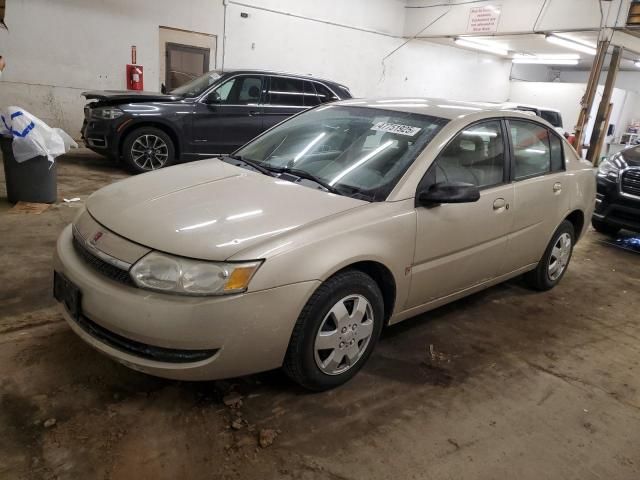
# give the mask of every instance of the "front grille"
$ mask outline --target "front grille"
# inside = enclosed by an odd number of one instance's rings
[[[73,319],[87,333],[98,340],[120,351],[139,357],[160,362],[175,363],[191,363],[205,360],[211,357],[217,353],[218,349],[187,350],[167,348],[150,345],[126,338],[115,333],[99,325],[83,315],[79,315],[79,317]]]
[[[74,235],[73,240],[74,249],[84,262],[96,271],[114,281],[130,286],[135,286],[135,285],[127,271],[110,264],[97,257],[87,250]]]
[[[622,176],[621,187],[622,192],[626,194],[635,196],[640,197],[640,169],[634,169],[625,171]]]

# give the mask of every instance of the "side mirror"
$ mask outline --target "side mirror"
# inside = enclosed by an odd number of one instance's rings
[[[205,103],[211,105],[220,104],[221,102],[221,98],[219,94],[219,93],[214,91],[206,97]]]
[[[418,192],[417,200],[417,204],[428,207],[436,206],[440,204],[455,203],[472,203],[480,200],[480,192],[477,186],[471,184],[460,182],[452,182],[448,183],[445,182],[441,183],[437,183],[422,191]]]
[[[167,89],[165,84],[163,82],[161,85],[161,92],[162,94],[166,94],[167,93]]]

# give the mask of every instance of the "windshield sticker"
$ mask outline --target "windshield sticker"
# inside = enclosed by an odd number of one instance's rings
[[[373,130],[386,132],[393,133],[406,136],[414,136],[421,131],[421,128],[406,125],[398,124],[383,122],[379,122],[371,128]]]

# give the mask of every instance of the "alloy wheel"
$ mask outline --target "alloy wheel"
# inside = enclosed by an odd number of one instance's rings
[[[150,134],[146,134],[137,138],[133,143],[131,149],[131,158],[136,165],[143,170],[153,170],[161,168],[166,164],[169,157],[169,150],[165,141],[158,136]]]

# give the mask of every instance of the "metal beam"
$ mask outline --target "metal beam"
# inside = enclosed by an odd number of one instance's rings
[[[612,55],[601,101],[598,110],[591,137],[589,149],[587,155],[587,160],[591,161],[595,166],[598,162],[598,156],[602,148],[606,134],[608,125],[606,125],[614,86],[618,71],[623,48],[615,45]]]

